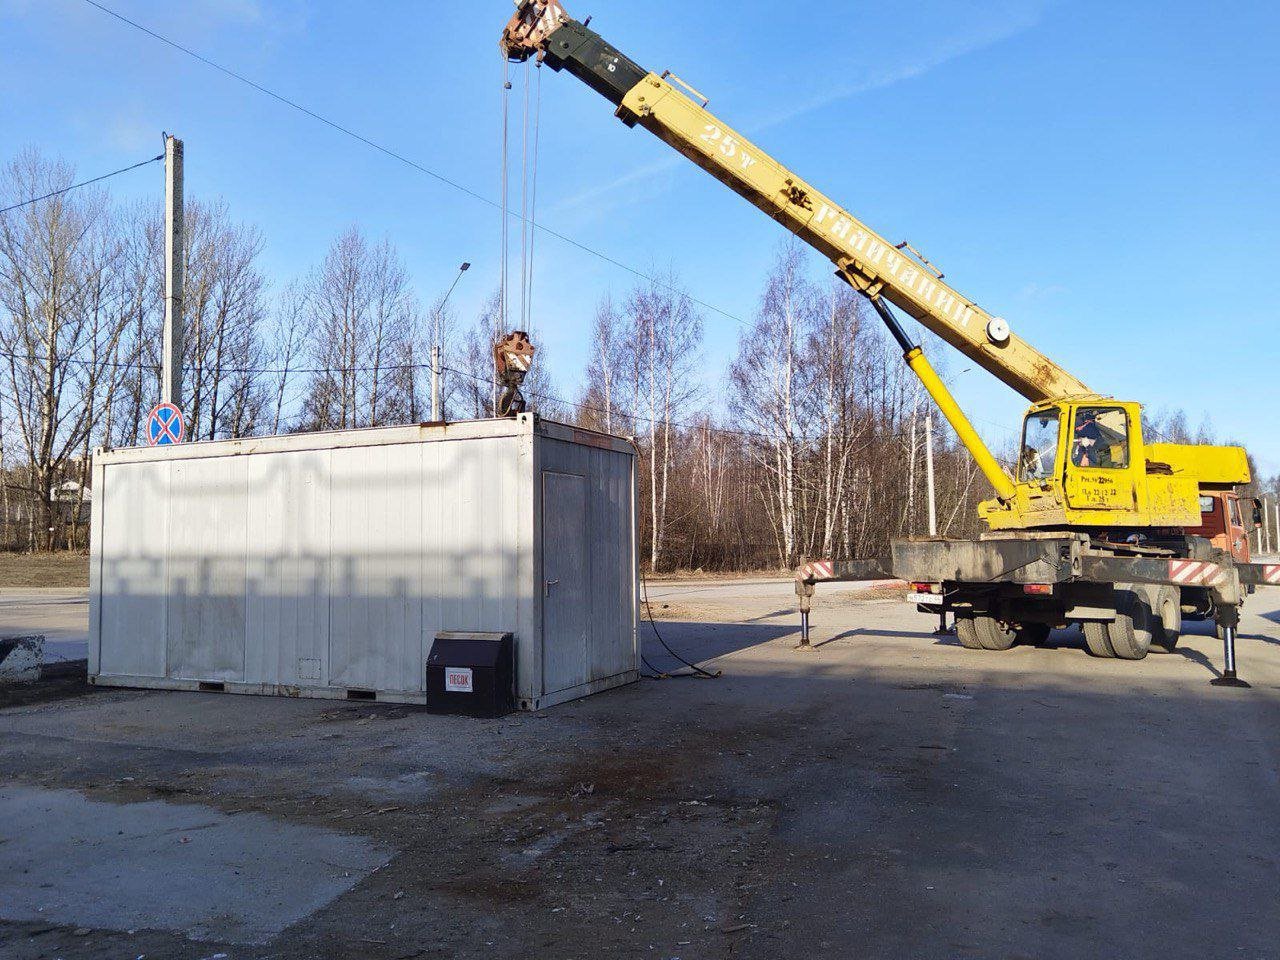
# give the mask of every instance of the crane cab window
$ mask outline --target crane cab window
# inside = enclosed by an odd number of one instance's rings
[[[1244,525],[1239,500],[1235,498],[1230,498],[1230,516],[1232,525],[1243,529]]]
[[[1128,416],[1124,408],[1106,407],[1079,407],[1076,412],[1072,444],[1071,460],[1075,466],[1107,469],[1128,467],[1129,462]]]
[[[1202,516],[1206,518],[1212,515],[1216,512],[1217,498],[1205,495],[1201,495],[1199,499]]]
[[[1057,409],[1030,413],[1025,419],[1022,451],[1020,459],[1019,478],[1024,481],[1044,480],[1054,476],[1060,432],[1060,415]]]

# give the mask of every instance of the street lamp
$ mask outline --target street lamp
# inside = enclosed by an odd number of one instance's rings
[[[443,309],[462,276],[472,265],[468,262],[463,262],[460,266],[457,274],[447,292],[437,305],[433,325],[433,333],[430,357],[431,361],[431,421],[436,422],[441,420],[440,399],[441,355],[441,323]]]

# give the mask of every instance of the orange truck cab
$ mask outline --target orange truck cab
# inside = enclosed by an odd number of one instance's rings
[[[1200,497],[1201,526],[1187,529],[1187,533],[1209,539],[1215,547],[1229,552],[1238,562],[1250,563],[1250,545],[1249,534],[1258,521],[1257,513],[1258,505],[1256,501],[1228,491],[1204,492]],[[1246,525],[1245,510],[1251,511],[1249,519],[1254,520],[1254,525]]]

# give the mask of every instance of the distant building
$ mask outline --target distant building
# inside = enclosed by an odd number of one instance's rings
[[[52,487],[50,491],[50,502],[73,504],[79,502],[90,503],[92,499],[92,490],[87,486],[82,487],[80,483],[74,480],[67,480]]]

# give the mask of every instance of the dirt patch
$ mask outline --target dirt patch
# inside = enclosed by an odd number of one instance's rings
[[[762,600],[735,598],[716,599],[706,598],[665,601],[652,601],[647,605],[641,604],[641,617],[646,618],[651,614],[656,621],[747,623],[798,616],[798,601],[789,597],[784,600]],[[858,589],[854,589],[820,585],[815,603],[827,607],[846,607],[908,600],[908,592],[905,586],[889,585]]]
[[[796,571],[781,569],[764,569],[766,570],[731,571],[681,570],[645,575],[646,581],[651,584],[670,583],[694,583],[702,581],[711,582],[751,580],[770,580],[774,579],[789,580],[794,577]]]
[[[0,685],[0,710],[62,700],[92,694],[97,689],[87,683],[87,661],[73,661],[69,662],[43,665],[41,678],[36,682],[22,684]]]
[[[62,552],[30,554],[0,553],[0,588],[83,587],[87,587],[89,582],[89,556],[80,552]]]

